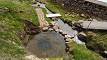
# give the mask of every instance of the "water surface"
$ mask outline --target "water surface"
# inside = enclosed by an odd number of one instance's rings
[[[57,33],[53,31],[52,32],[48,31],[49,32],[43,32],[39,34],[34,36],[34,37],[30,42],[27,47],[28,50],[34,54],[38,56],[37,57],[43,58],[52,57],[63,57],[61,56],[65,55],[65,48],[66,48],[65,44],[64,37],[58,33]]]

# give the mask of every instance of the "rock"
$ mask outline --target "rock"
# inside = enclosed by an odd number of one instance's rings
[[[69,35],[65,35],[65,38],[71,38],[71,36]]]
[[[80,15],[83,17],[85,17],[85,15],[83,14]]]
[[[104,51],[105,54],[107,54],[107,51]]]
[[[55,29],[49,28],[49,31],[53,31]]]
[[[82,41],[83,42],[87,42],[87,37],[82,34],[78,34],[78,39]]]
[[[58,30],[59,30],[58,27],[59,26],[53,26],[53,29]]]
[[[66,40],[66,41],[70,41],[72,39],[69,38],[67,39]]]
[[[82,35],[84,36],[88,36],[83,32],[78,33]]]
[[[27,55],[29,56],[25,56],[25,60],[49,60],[46,58],[38,58],[37,56],[33,55]]]
[[[59,32],[59,29],[55,29],[56,32]]]
[[[64,31],[60,30],[58,31],[61,33]]]
[[[43,30],[44,31],[48,31],[48,27],[43,27],[42,31]]]
[[[65,42],[67,44],[71,42]]]
[[[53,28],[54,26],[55,25],[51,24],[50,23],[49,28]]]
[[[67,35],[67,33],[63,31],[62,33],[63,35]]]

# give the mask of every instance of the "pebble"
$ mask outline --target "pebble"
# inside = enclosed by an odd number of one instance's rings
[[[62,33],[64,31],[60,30],[58,31]]]
[[[107,54],[107,51],[105,51],[103,52]]]
[[[55,29],[56,32],[59,32],[59,29]]]
[[[84,36],[88,36],[83,32],[78,33],[82,35]]]
[[[71,42],[65,42],[67,44]]]
[[[48,27],[44,27],[43,30],[48,30]]]
[[[71,38],[71,36],[69,35],[65,35],[65,38]]]
[[[55,29],[49,28],[49,31],[53,31]]]
[[[72,39],[69,38],[67,39],[66,40],[66,41],[70,41]]]

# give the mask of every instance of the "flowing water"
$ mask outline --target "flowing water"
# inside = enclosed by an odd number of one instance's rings
[[[42,32],[39,34],[34,36],[34,38],[28,43],[27,48],[30,52],[36,55],[38,56],[36,57],[42,58],[57,57],[61,57],[65,55],[66,54],[65,50],[66,48],[65,43],[64,36],[63,36],[60,34],[54,31],[48,31],[46,32]],[[72,36],[70,37],[74,37],[74,41],[78,43],[78,44],[82,44],[84,43],[80,41],[77,37],[77,31],[76,31],[71,28],[72,27],[62,21],[61,19],[57,18],[58,19],[53,22],[55,22],[55,26],[58,26],[60,30],[61,30],[66,33],[66,34]],[[47,9],[44,4],[41,4],[40,7],[44,8],[48,11],[46,12],[50,14],[51,13],[53,13]]]
[[[75,38],[73,40],[78,44],[85,44],[85,43],[79,40],[77,36],[78,32],[77,31],[72,29],[72,27],[68,25],[68,24],[63,22],[60,18],[56,18],[58,19],[54,18],[57,20],[54,21],[56,26],[60,27],[59,28],[59,30],[61,30],[68,35],[70,35],[70,36]],[[41,9],[42,8],[45,8],[48,14],[54,14],[44,6],[46,5],[44,4],[40,4]]]

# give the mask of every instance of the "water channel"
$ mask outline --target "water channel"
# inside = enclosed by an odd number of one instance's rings
[[[59,18],[54,18],[55,20],[54,19],[55,25],[56,26],[60,27],[56,30],[60,30],[64,33],[74,38],[73,40],[78,44],[85,44],[85,43],[79,40],[77,36],[78,34],[78,32],[77,31],[72,29],[72,27],[68,25],[69,24],[62,22],[64,21]],[[48,9],[47,9],[45,5],[46,4],[37,3],[40,4],[41,9],[42,8],[46,8],[45,9],[46,10],[48,14],[54,14]]]
[[[65,51],[66,47],[64,38],[66,38],[59,33],[54,31],[48,31],[46,32],[42,32],[34,36],[34,37],[29,43],[27,46],[27,49],[34,54],[38,56],[37,57],[42,58],[46,58],[49,57],[47,58],[52,57],[61,57],[65,55],[67,53]],[[55,22],[55,26],[56,26],[60,27],[57,29],[57,28],[54,30],[60,30],[64,33],[65,33],[70,36],[74,38],[73,39],[76,43],[80,44],[84,44],[84,42],[80,41],[77,36],[78,32],[72,29],[72,27],[65,23],[59,18],[56,18],[58,19],[53,21]],[[45,4],[40,4],[39,2],[40,6],[40,7],[45,8],[48,14],[52,14],[52,12],[48,10],[45,6]]]

